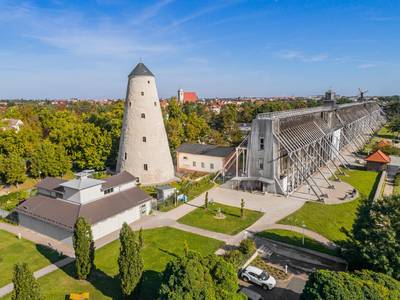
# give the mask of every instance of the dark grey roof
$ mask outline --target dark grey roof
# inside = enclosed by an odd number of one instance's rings
[[[49,190],[53,190],[59,187],[60,185],[61,184],[66,182],[66,180],[64,180],[52,177],[47,177],[45,178],[37,184],[36,185],[37,188],[41,188]]]
[[[130,72],[129,77],[134,76],[154,76],[152,72],[142,63],[138,63],[131,73]]]
[[[176,150],[177,152],[194,154],[201,155],[212,156],[221,157],[225,157],[232,153],[233,152],[235,148],[231,147],[226,147],[213,145],[199,144],[191,144],[185,143],[187,144],[183,144]]]
[[[105,181],[102,185],[102,188],[105,189],[121,185],[126,183],[133,182],[137,180],[137,177],[133,176],[133,175],[126,171],[124,171],[116,175],[112,176],[108,178],[102,179]]]
[[[31,197],[16,207],[16,211],[32,217],[40,219],[48,223],[50,223],[68,230],[73,232],[74,225],[79,214],[80,205],[56,199],[42,195],[39,195]]]
[[[112,194],[104,198],[82,205],[69,202],[41,195],[34,196],[21,203],[16,209],[17,212],[34,217],[55,225],[72,231],[78,216],[84,217],[93,224],[108,218],[153,199],[153,198],[145,193],[140,189],[135,187],[124,191]]]

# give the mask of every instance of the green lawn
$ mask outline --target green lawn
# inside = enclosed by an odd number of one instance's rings
[[[304,245],[302,244],[302,240],[303,234],[299,233],[293,231],[281,229],[270,229],[257,233],[258,236],[285,243],[300,247],[306,248],[331,255],[336,256],[337,254],[336,250],[331,249],[322,244],[315,240],[305,236],[304,239]]]
[[[328,205],[312,202],[307,202],[297,211],[278,222],[278,223],[299,226],[303,224],[309,229],[319,233],[334,242],[339,242],[346,239],[346,235],[341,231],[342,227],[350,231],[355,219],[358,206],[363,196],[368,197],[372,195],[379,180],[378,172],[359,170],[349,170],[345,172],[349,175],[347,176],[338,176],[344,181],[355,187],[361,195],[359,198],[346,203],[333,205]]]
[[[397,133],[391,131],[388,127],[384,126],[377,132],[377,136],[383,138],[392,139],[396,139],[397,137]]]
[[[201,228],[212,231],[233,235],[242,231],[258,220],[263,215],[261,212],[245,209],[244,218],[240,218],[240,208],[225,205],[218,203],[214,203],[206,210],[202,207],[196,209],[178,220],[179,223]],[[218,219],[214,217],[220,207],[222,213],[225,215],[225,219]]]
[[[96,251],[95,262],[97,270],[89,281],[82,281],[74,279],[74,265],[71,264],[40,279],[38,279],[45,299],[64,300],[66,295],[72,292],[78,292],[89,291],[91,299],[121,299],[119,281],[117,277],[118,269],[117,259],[119,252],[119,241],[117,240],[103,247]],[[174,229],[172,228],[165,227],[161,228],[153,229],[143,231],[144,243],[143,256],[145,268],[143,276],[143,285],[138,299],[156,299],[162,277],[162,273],[168,261],[177,255],[183,254],[184,242],[187,241],[189,248],[198,251],[204,255],[213,253],[223,244],[219,241],[215,240]],[[8,297],[4,299],[10,299],[9,295]]]
[[[55,252],[46,247],[32,243],[24,239],[19,239],[14,235],[4,231],[0,230],[0,287],[1,287],[11,282],[13,271],[13,267],[15,263],[26,262],[33,272],[50,264],[55,261],[56,261],[62,258]]]

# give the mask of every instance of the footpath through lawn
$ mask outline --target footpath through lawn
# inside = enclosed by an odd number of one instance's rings
[[[358,206],[364,197],[370,197],[375,191],[379,178],[379,172],[360,170],[349,170],[345,172],[349,175],[347,176],[340,176],[340,179],[348,183],[357,189],[361,196],[352,201],[341,204],[329,205],[313,202],[307,202],[297,211],[281,220],[277,223],[292,225],[301,227],[305,223],[306,228],[314,231],[324,236],[334,242],[339,242],[345,240],[346,236],[341,230],[342,227],[350,231],[355,219]]]
[[[255,222],[263,215],[261,212],[245,209],[243,218],[240,217],[240,208],[213,202],[215,203],[209,205],[207,210],[203,207],[198,208],[178,220],[178,222],[184,224],[216,232],[233,235],[238,233],[250,226]],[[224,217],[223,219],[216,218],[219,208]]]
[[[121,299],[118,275],[118,266],[117,261],[119,253],[119,239],[96,251],[95,262],[97,269],[88,281],[80,280],[75,279],[74,267],[73,263],[65,267],[39,279],[40,286],[45,299],[64,300],[69,293],[74,292],[83,292],[88,291],[90,294],[90,299]],[[162,273],[167,263],[177,255],[183,254],[185,241],[187,241],[190,249],[197,251],[204,255],[214,253],[223,244],[219,241],[167,227],[152,229],[143,231],[144,243],[143,253],[144,265],[143,283],[139,298],[144,300],[149,299],[156,299],[162,278]],[[10,294],[4,299],[11,299]]]
[[[62,258],[54,251],[44,246],[35,244],[25,239],[18,239],[16,236],[5,231],[0,230],[0,288],[11,282],[12,278],[14,264],[25,262],[29,265],[32,271],[36,271]]]

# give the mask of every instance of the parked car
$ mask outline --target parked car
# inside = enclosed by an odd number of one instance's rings
[[[248,266],[242,270],[240,274],[241,279],[246,282],[251,282],[261,287],[266,290],[270,290],[275,287],[276,283],[276,282],[275,278],[271,276],[266,272],[261,269],[254,266]]]
[[[248,288],[244,287],[240,289],[241,292],[246,295],[249,300],[264,300],[264,298],[258,293]]]

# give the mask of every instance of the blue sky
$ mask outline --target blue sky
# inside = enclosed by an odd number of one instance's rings
[[[400,1],[380,0],[373,1],[365,0],[342,1],[326,0],[274,0],[230,0],[145,0],[122,0],[16,1],[0,0],[0,98],[57,98],[68,97],[89,98],[124,97],[128,73],[141,58],[156,76],[160,97],[175,95],[178,88],[197,91],[201,97],[258,96],[281,96],[321,94],[325,89],[333,88],[340,94],[355,95],[359,87],[368,89],[370,95],[387,95],[400,93]]]

